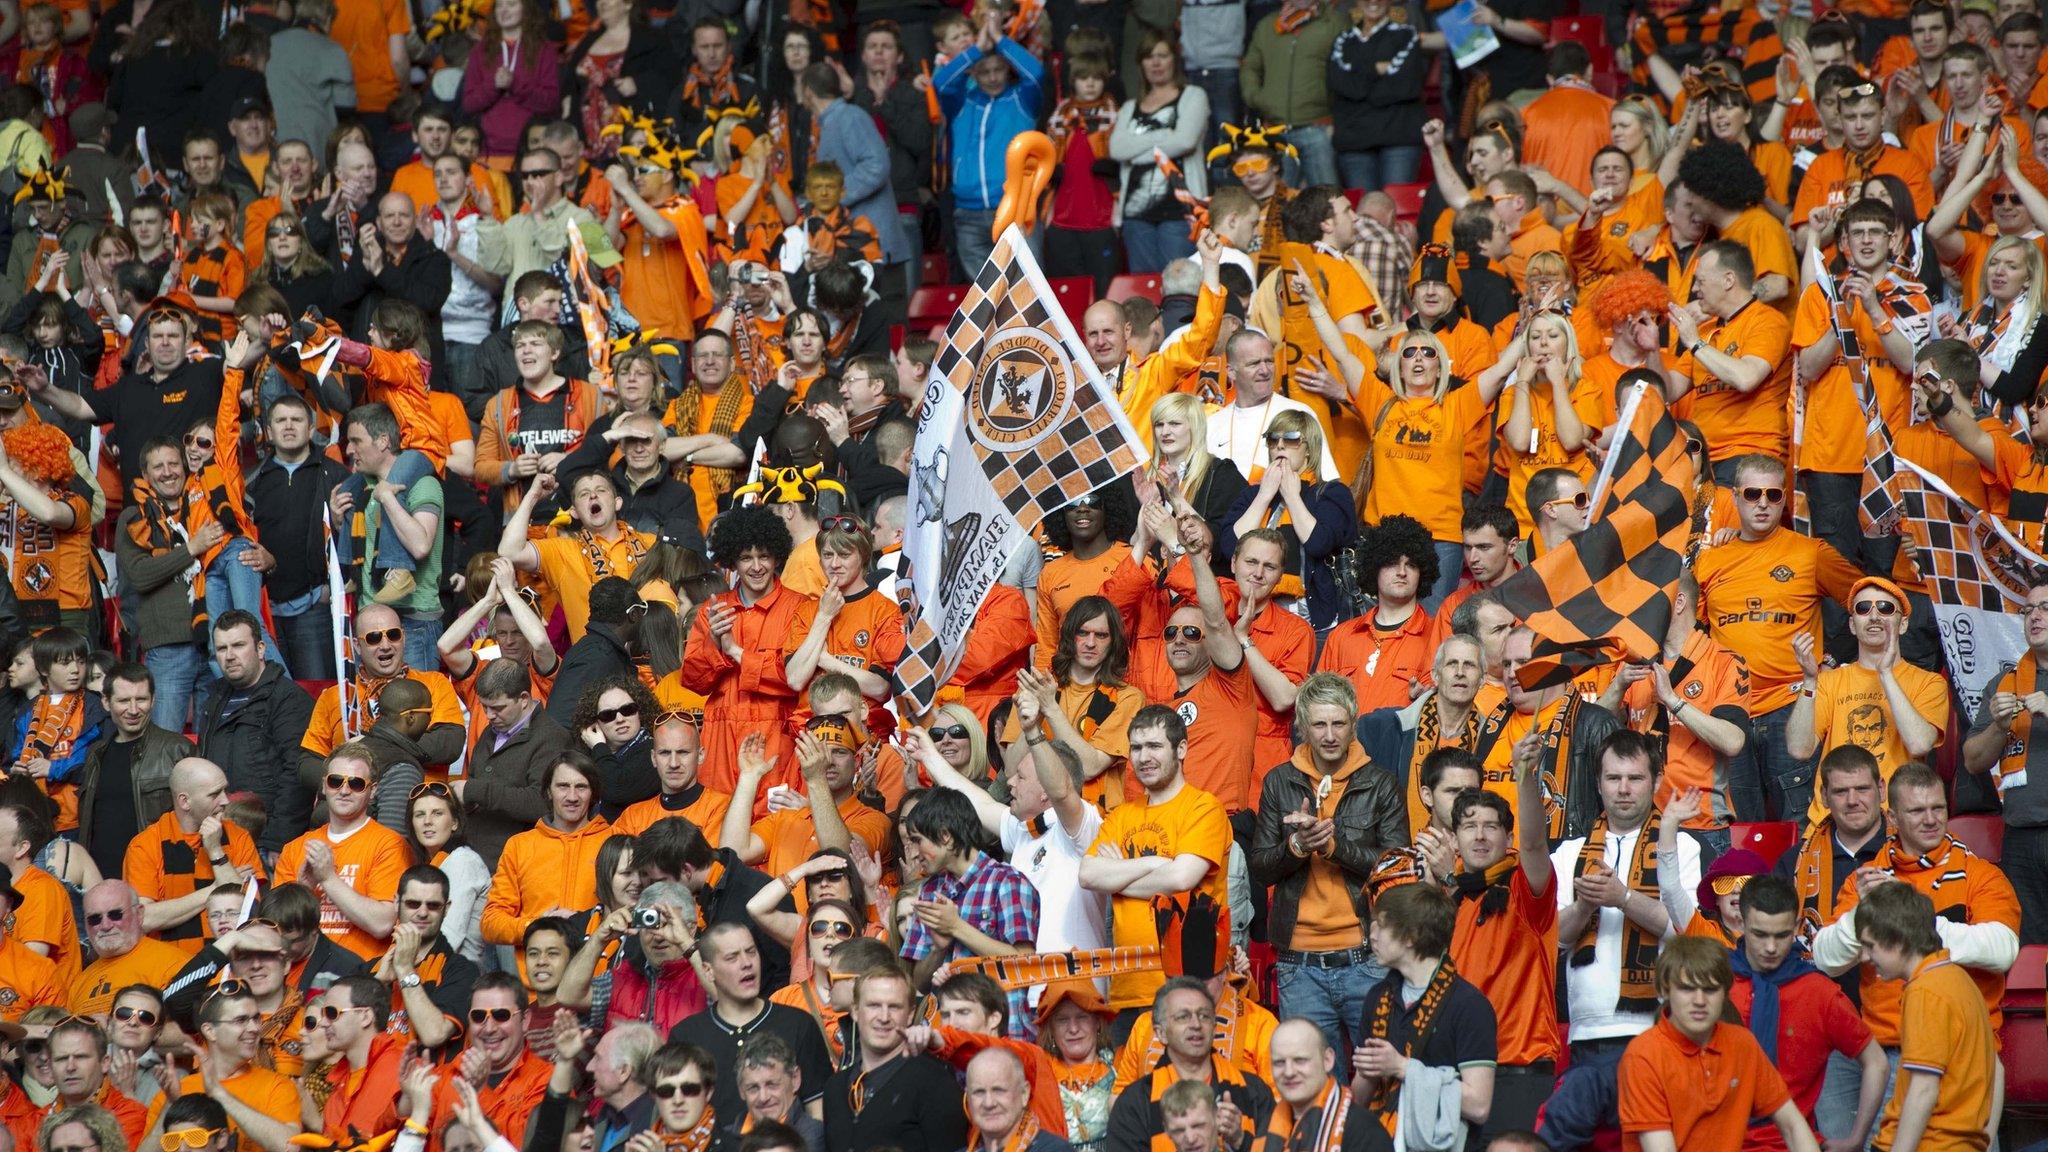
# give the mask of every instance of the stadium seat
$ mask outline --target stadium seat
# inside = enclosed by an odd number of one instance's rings
[[[1049,283],[1077,332],[1081,329],[1085,312],[1095,299],[1093,278],[1086,276],[1049,279]]]
[[[945,325],[961,307],[970,289],[968,285],[928,285],[918,289],[911,299],[908,311],[908,324],[914,330]]]
[[[1157,304],[1162,296],[1161,280],[1157,274],[1123,274],[1112,278],[1106,299],[1119,302],[1136,297],[1143,297]]]
[[[939,286],[946,284],[949,273],[949,257],[944,253],[927,253],[922,258],[921,286]]]
[[[1398,218],[1412,222],[1418,219],[1425,194],[1429,185],[1425,183],[1413,183],[1411,184],[1389,184],[1383,190],[1394,200]]]
[[[1731,848],[1746,848],[1756,852],[1773,866],[1788,851],[1792,850],[1798,842],[1798,828],[1796,822],[1788,821],[1737,823],[1731,825]]]
[[[1549,45],[1553,46],[1566,40],[1577,41],[1585,46],[1591,59],[1596,75],[1600,73],[1612,73],[1616,54],[1607,39],[1605,17],[1600,14],[1577,15],[1556,17],[1551,20]]]
[[[2048,1027],[2043,1027],[2048,1008],[2048,945],[2029,945],[2022,947],[2016,961],[2007,974],[2002,1006],[2001,1055],[2006,1071],[2006,1106],[2008,1116],[2017,1113],[2036,1120],[2048,1115]]]
[[[2002,816],[1995,814],[1974,814],[1954,817],[1949,822],[1949,831],[1975,854],[1994,864],[2001,863],[2004,828]]]
[[[1362,188],[1345,188],[1344,193],[1354,210],[1356,210],[1362,201],[1363,197],[1367,194],[1367,190]]]

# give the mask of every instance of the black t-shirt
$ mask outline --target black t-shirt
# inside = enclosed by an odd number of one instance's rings
[[[92,826],[88,829],[90,852],[103,877],[121,876],[128,842],[136,837],[139,827],[132,782],[133,753],[139,742],[110,740],[101,748],[99,772],[95,786]]]
[[[124,482],[131,482],[141,475],[143,446],[152,438],[167,437],[174,441],[201,419],[211,424],[219,407],[223,373],[219,359],[183,363],[161,382],[139,372],[127,372],[111,387],[86,393],[85,397],[97,423],[112,424],[112,439],[120,454],[120,467]]]
[[[520,389],[512,390],[517,424],[510,437],[515,451],[520,454],[566,452],[574,435],[567,429],[566,406],[569,389],[565,383],[546,399],[535,399]]]
[[[808,1013],[783,1005],[764,1001],[761,1013],[743,1025],[735,1026],[720,1017],[714,1006],[685,1019],[670,1029],[668,1040],[693,1044],[714,1056],[718,1073],[711,1104],[723,1135],[736,1141],[747,1113],[737,1085],[738,1050],[747,1037],[765,1031],[779,1036],[787,1042],[795,1056],[800,1075],[799,1102],[804,1105],[822,1096],[833,1066],[821,1030]]]

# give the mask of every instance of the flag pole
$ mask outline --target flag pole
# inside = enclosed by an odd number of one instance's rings
[[[1593,518],[1598,517],[1607,490],[1610,486],[1619,455],[1614,446],[1610,445],[1590,496],[1589,509],[1589,526]],[[1625,429],[1633,427],[1634,416],[1648,387],[1648,383],[1639,380],[1632,388],[1628,399],[1619,416],[1616,428]]]

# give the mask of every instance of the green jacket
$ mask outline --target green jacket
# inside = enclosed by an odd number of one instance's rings
[[[1285,36],[1276,30],[1278,13],[1269,14],[1258,22],[1242,60],[1240,80],[1242,92],[1248,107],[1266,122],[1298,125],[1327,119],[1332,113],[1325,82],[1326,67],[1336,40],[1350,25],[1346,7],[1330,4],[1304,26]]]

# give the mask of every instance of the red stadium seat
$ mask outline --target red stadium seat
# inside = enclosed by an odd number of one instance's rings
[[[1567,40],[1579,42],[1586,47],[1596,73],[1612,72],[1614,63],[1614,50],[1607,40],[1605,17],[1599,14],[1554,17],[1550,22],[1550,47]]]
[[[1367,190],[1362,188],[1346,188],[1344,193],[1355,211],[1362,201],[1363,197],[1367,194]]]
[[[1418,219],[1425,194],[1428,187],[1427,183],[1414,183],[1410,184],[1389,184],[1383,189],[1394,201],[1399,219],[1413,222]]]
[[[2004,828],[2002,817],[1996,814],[1974,814],[1953,817],[1949,822],[1949,831],[1975,854],[1994,864],[2001,863]]]
[[[2001,1055],[2006,1071],[2006,1115],[2017,1114],[2036,1120],[2048,1115],[2048,1028],[2043,1025],[2048,1009],[2048,945],[2029,945],[2022,947],[2016,961],[2007,974],[2002,1006]]]
[[[1796,822],[1788,821],[1736,823],[1731,826],[1731,848],[1746,848],[1759,854],[1769,863],[1773,865],[1798,843],[1798,828]]]
[[[1087,309],[1095,300],[1093,279],[1087,276],[1050,279],[1049,283],[1067,315],[1077,331],[1082,327],[1084,314]]]
[[[1157,304],[1162,296],[1160,277],[1156,274],[1123,274],[1112,278],[1106,299],[1119,302],[1136,297],[1143,297]]]
[[[908,323],[913,330],[945,325],[962,306],[970,288],[966,285],[939,285],[920,287],[911,299],[908,311]]]
[[[927,253],[922,257],[921,286],[940,286],[946,283],[949,272],[949,259],[945,253]]]

